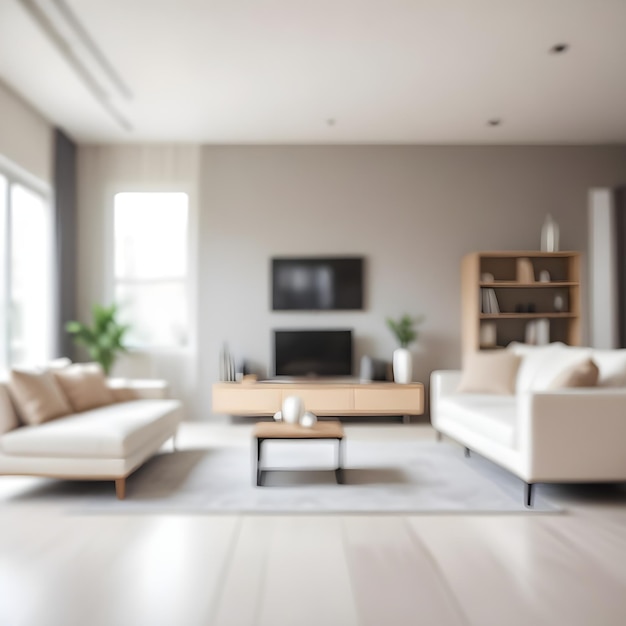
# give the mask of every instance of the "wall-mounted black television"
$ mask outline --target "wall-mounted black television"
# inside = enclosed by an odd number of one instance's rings
[[[352,330],[298,330],[274,330],[274,375],[282,377],[322,377],[351,376],[353,372],[353,361]]]
[[[302,258],[272,258],[272,310],[363,310],[363,257],[304,257]]]

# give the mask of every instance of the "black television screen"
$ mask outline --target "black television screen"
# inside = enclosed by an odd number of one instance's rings
[[[307,257],[309,258],[272,258],[272,310],[358,310],[363,308],[363,259],[359,257],[327,258]]]
[[[352,353],[352,330],[274,330],[274,372],[276,376],[290,376],[301,377],[318,376],[322,377],[333,376],[351,376],[353,368]]]

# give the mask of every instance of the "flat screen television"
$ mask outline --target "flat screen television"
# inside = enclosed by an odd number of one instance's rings
[[[308,257],[304,258],[272,258],[272,310],[363,310],[363,257],[324,258],[320,257]]]
[[[353,371],[353,363],[352,330],[274,330],[274,376],[297,377],[322,377],[351,376]]]

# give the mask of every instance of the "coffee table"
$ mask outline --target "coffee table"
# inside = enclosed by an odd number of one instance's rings
[[[313,427],[309,428],[282,422],[260,422],[256,424],[253,433],[253,438],[256,442],[256,453],[254,457],[256,485],[262,487],[263,479],[263,473],[269,471],[290,471],[286,468],[269,470],[261,468],[261,451],[263,442],[269,440],[291,440],[295,441],[302,440],[326,440],[337,441],[337,466],[334,470],[337,483],[343,484],[343,450],[344,432],[340,421],[324,421],[316,423]]]

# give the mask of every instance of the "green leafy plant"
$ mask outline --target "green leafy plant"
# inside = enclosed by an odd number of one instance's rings
[[[121,324],[117,321],[118,308],[115,303],[107,307],[95,304],[92,309],[93,323],[91,327],[76,321],[68,321],[65,327],[67,332],[72,335],[76,344],[85,346],[91,358],[102,366],[104,372],[108,375],[119,353],[127,351],[123,339],[130,326]]]
[[[402,348],[406,348],[418,338],[418,333],[415,327],[423,322],[425,316],[412,317],[405,313],[398,321],[391,318],[387,318],[386,321],[388,327],[394,335]]]

